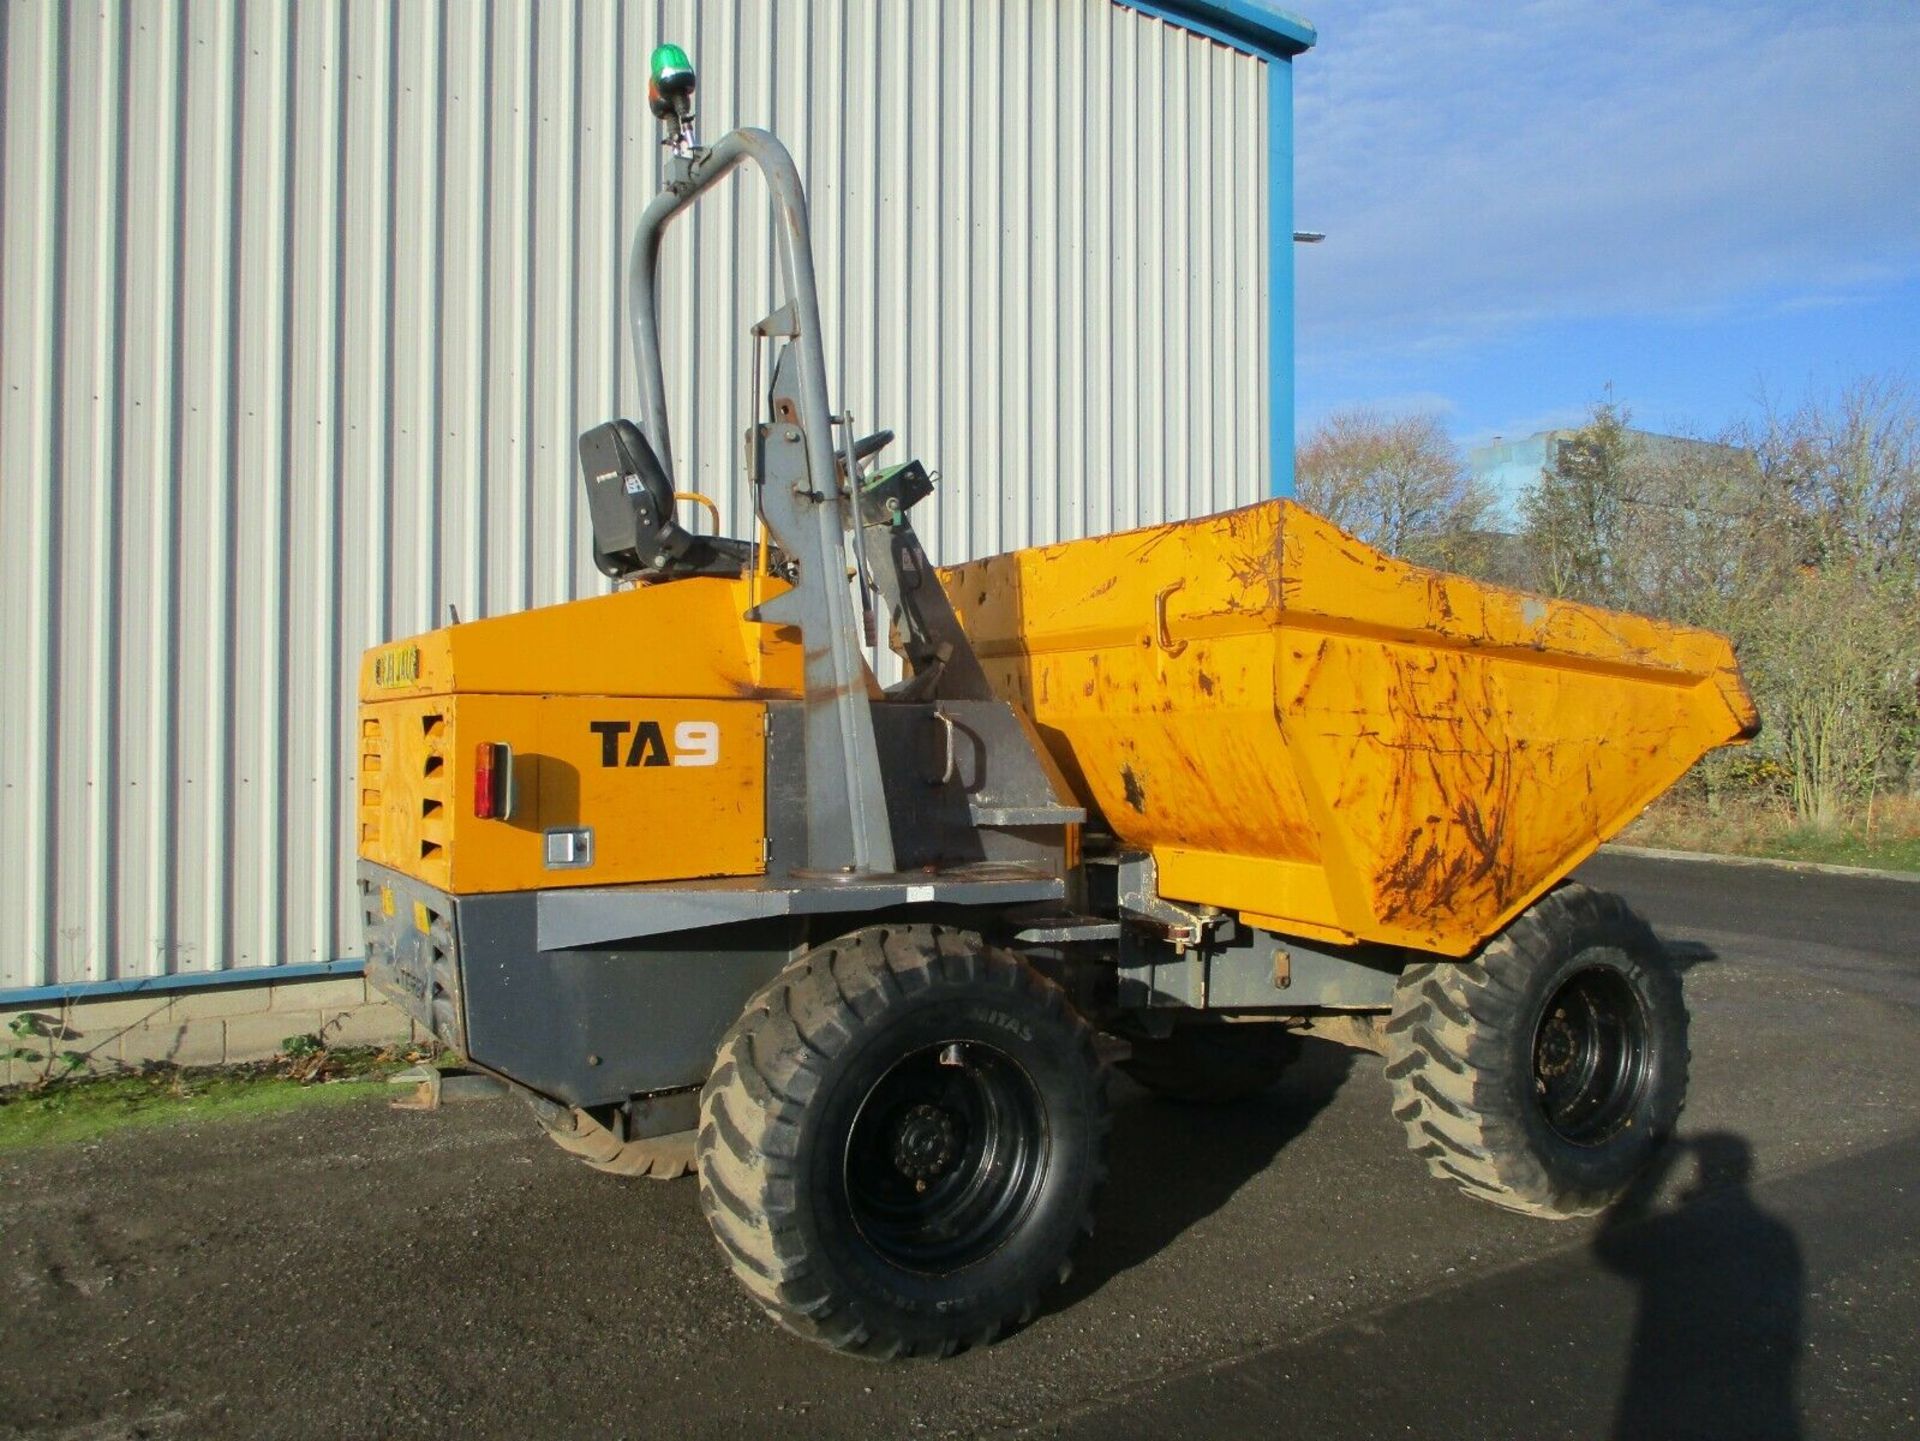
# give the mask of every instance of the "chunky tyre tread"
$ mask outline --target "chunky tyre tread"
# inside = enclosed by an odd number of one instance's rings
[[[1387,1044],[1385,1074],[1392,1088],[1393,1114],[1405,1127],[1409,1146],[1438,1178],[1454,1181],[1464,1193],[1520,1214],[1561,1219],[1598,1214],[1614,1199],[1617,1188],[1593,1189],[1556,1184],[1500,1098],[1502,1041],[1518,1022],[1528,972],[1552,964],[1563,938],[1587,932],[1609,935],[1631,953],[1658,954],[1660,948],[1649,927],[1618,896],[1570,883],[1548,894],[1484,949],[1473,963],[1422,963],[1403,972],[1396,994],[1395,1012],[1384,1028]],[[1683,1079],[1690,1055],[1676,1057]]]
[[[1029,994],[1070,1035],[1090,1068],[1099,1069],[1092,1031],[1057,986],[1010,954],[986,948],[971,936],[945,927],[921,925],[869,929],[812,950],[756,995],[726,1040],[702,1093],[697,1144],[701,1207],[720,1246],[746,1290],[775,1321],[805,1339],[878,1361],[912,1355],[949,1356],[964,1348],[989,1344],[1033,1316],[1042,1287],[1071,1273],[1070,1257],[1053,1276],[1038,1276],[1018,1304],[962,1337],[913,1338],[877,1329],[851,1296],[840,1294],[809,1258],[796,1218],[802,1180],[797,1146],[802,1109],[821,1084],[823,1066],[868,1023],[898,1003],[939,985],[984,981]],[[1107,1116],[1099,1115],[1094,1193],[1104,1180]],[[1074,1247],[1092,1231],[1090,1203]]]
[[[542,1123],[543,1130],[562,1149],[596,1169],[619,1176],[669,1180],[686,1175],[694,1169],[696,1132],[690,1130],[623,1142],[587,1112],[574,1111],[575,1129],[561,1130]]]

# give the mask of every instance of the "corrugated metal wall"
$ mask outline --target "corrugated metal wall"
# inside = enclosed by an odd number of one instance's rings
[[[645,56],[658,38],[682,39],[701,66],[702,133],[756,122],[789,139],[811,188],[831,366],[862,426],[891,425],[946,481],[923,528],[942,559],[1218,509],[1267,493],[1264,62],[1104,0],[683,0],[679,3],[4,0],[0,127],[0,632],[7,655],[0,710],[0,988],[326,960],[359,948],[349,891],[352,675],[363,646],[437,625],[595,592],[571,445],[580,428],[638,407],[620,301],[626,243],[657,176],[654,127],[644,105]],[[698,209],[670,243],[669,324],[681,483],[714,494],[743,534],[741,331],[769,304],[763,194],[751,179]]]

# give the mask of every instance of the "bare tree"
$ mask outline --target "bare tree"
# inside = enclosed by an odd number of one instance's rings
[[[1297,496],[1302,503],[1364,542],[1423,564],[1457,566],[1467,557],[1477,533],[1485,529],[1495,501],[1490,488],[1473,477],[1435,415],[1392,417],[1361,408],[1332,415],[1302,445],[1297,460]]]
[[[1903,378],[1880,376],[1857,379],[1833,398],[1811,395],[1790,413],[1764,403],[1761,421],[1747,430],[1769,493],[1785,498],[1793,571],[1738,634],[1790,778],[1795,809],[1801,820],[1823,827],[1838,823],[1848,807],[1901,777],[1920,778],[1915,749],[1920,746],[1920,397]]]
[[[1765,475],[1789,497],[1797,514],[1804,560],[1825,570],[1842,568],[1911,584],[1920,579],[1920,397],[1909,382],[1893,375],[1856,379],[1831,400],[1812,395],[1787,414],[1763,398],[1763,417],[1748,433]]]
[[[1821,570],[1809,566],[1793,577],[1767,606],[1754,613],[1742,653],[1770,729],[1770,740],[1786,768],[1795,813],[1802,822],[1825,829],[1842,823],[1852,802],[1867,799],[1912,763],[1916,723],[1915,686],[1920,674],[1920,628],[1910,590],[1844,569]]]
[[[1766,606],[1797,565],[1793,510],[1786,495],[1762,473],[1755,451],[1726,440],[1642,448],[1624,475],[1623,504],[1609,570],[1615,600],[1632,610],[1741,632],[1749,615]]]

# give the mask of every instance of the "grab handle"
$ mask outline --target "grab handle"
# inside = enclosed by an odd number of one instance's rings
[[[1169,600],[1173,593],[1183,587],[1185,582],[1181,579],[1173,582],[1158,592],[1155,598],[1155,639],[1160,649],[1169,657],[1177,657],[1187,648],[1188,642],[1184,640],[1175,642],[1170,635],[1167,610]]]

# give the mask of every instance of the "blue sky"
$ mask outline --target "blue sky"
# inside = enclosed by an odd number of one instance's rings
[[[1298,415],[1302,435],[1333,409],[1436,410],[1462,445],[1577,422],[1607,385],[1648,429],[1712,431],[1752,411],[1762,390],[1789,401],[1868,372],[1900,372],[1920,384],[1920,3],[1910,0],[1791,4],[1557,0],[1467,4],[1432,0],[1295,0],[1321,40],[1296,62],[1296,224],[1330,233],[1323,245],[1297,247]]]

